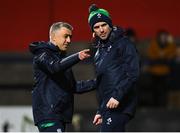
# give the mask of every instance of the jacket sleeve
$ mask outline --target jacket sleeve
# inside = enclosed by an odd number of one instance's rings
[[[140,66],[138,54],[136,49],[134,45],[133,47],[134,44],[131,44],[128,40],[124,46],[126,46],[125,47],[123,51],[123,54],[121,58],[123,58],[123,69],[125,72],[125,78],[122,80],[120,80],[117,86],[116,85],[112,94],[112,97],[119,101],[122,101],[123,97],[130,91],[132,87],[138,79],[140,71],[139,64]]]
[[[81,60],[78,57],[78,53],[76,53],[67,57],[63,59],[54,59],[53,56],[46,51],[44,51],[42,52],[36,56],[34,58],[34,62],[41,68],[45,71],[51,73],[51,74],[61,71],[63,71],[71,67],[75,64],[79,62]]]
[[[95,89],[96,87],[96,79],[91,79],[93,80],[89,80],[83,81],[85,80],[77,81],[76,84],[76,88],[75,93],[79,93],[79,94],[91,91]]]

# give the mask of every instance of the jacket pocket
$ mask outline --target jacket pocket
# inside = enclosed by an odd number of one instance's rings
[[[33,113],[33,117],[36,125],[37,123],[41,118],[42,120],[42,115],[39,114],[43,114],[43,112],[48,112],[48,110],[43,110],[45,109],[44,106],[43,99],[38,89],[36,88],[34,88],[32,92],[32,103]]]
[[[63,109],[64,111],[68,102],[68,100],[67,96],[64,95],[59,98],[57,98],[57,101],[53,104],[51,104],[51,108],[52,108],[54,112],[58,113],[59,112],[63,112]]]
[[[64,109],[68,101],[68,97],[66,93],[62,90],[59,88],[51,88],[51,90],[50,88],[46,94],[47,98],[46,96],[49,105],[52,111],[58,113],[58,112],[62,112]]]

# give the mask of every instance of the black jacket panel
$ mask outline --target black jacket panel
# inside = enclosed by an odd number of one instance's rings
[[[137,101],[137,96],[136,91],[135,84],[139,76],[139,59],[135,46],[123,35],[122,30],[116,27],[114,27],[113,31],[112,31],[108,40],[104,41],[104,42],[100,40],[96,42],[97,46],[99,46],[95,55],[94,61],[96,68],[97,78],[97,82],[98,94],[100,105],[99,109],[100,113],[103,113],[106,109],[107,111],[106,105],[109,99],[112,97],[119,101],[120,103],[118,107],[119,108],[113,109],[113,111],[124,112],[122,113],[127,113],[133,116],[136,107]]]
[[[70,56],[66,57],[66,54],[59,50],[59,48],[49,42],[48,43],[44,42],[37,42],[30,44],[30,50],[34,56],[33,60],[34,80],[34,85],[32,93],[32,99],[33,113],[35,124],[42,121],[47,120],[60,120],[64,122],[71,122],[73,113],[73,108],[74,98],[73,93],[81,93],[89,91],[93,89],[95,85],[95,80],[81,81],[76,82],[73,73],[71,69],[72,66],[80,61],[78,57],[78,53],[74,54]]]

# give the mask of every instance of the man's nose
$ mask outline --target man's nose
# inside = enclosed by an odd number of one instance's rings
[[[68,36],[67,38],[67,42],[70,43],[71,42],[71,38]]]
[[[100,32],[103,32],[104,31],[103,27],[100,27]]]

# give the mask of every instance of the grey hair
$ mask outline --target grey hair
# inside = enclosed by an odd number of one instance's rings
[[[73,28],[69,23],[65,22],[55,22],[57,23],[53,23],[50,28],[49,32],[49,36],[51,36],[52,33],[61,28],[64,27],[72,31],[73,29]]]

